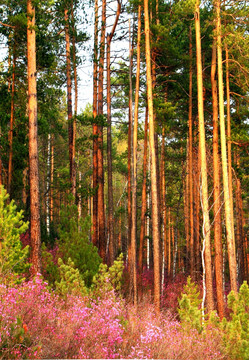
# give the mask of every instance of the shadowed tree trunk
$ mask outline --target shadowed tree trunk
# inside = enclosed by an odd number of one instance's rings
[[[98,157],[97,159],[98,153],[98,126],[96,122],[93,125],[93,216],[92,214],[93,231],[92,240],[94,245],[97,247],[99,246],[98,231],[98,188],[97,190],[98,184]],[[93,74],[93,118],[96,119],[97,113],[97,98],[98,88],[97,84],[98,70],[98,15],[98,0],[95,0],[95,14],[94,37],[94,51]]]
[[[147,185],[146,187],[147,177],[147,154],[148,132],[148,110],[146,106],[145,124],[144,131],[144,145],[143,166],[143,181],[142,186],[141,215],[141,223],[140,232],[139,253],[139,257],[138,264],[139,274],[141,275],[143,271],[143,253],[145,234],[146,216],[147,200],[146,193]]]
[[[15,107],[14,97],[15,95],[15,77],[16,57],[16,51],[15,32],[14,35],[13,53],[12,74],[11,95],[11,114],[10,119],[9,140],[9,151],[8,172],[8,179],[7,190],[10,195],[11,190],[12,174],[13,153],[13,129],[14,125]]]
[[[104,179],[103,156],[103,125],[99,123],[98,130],[98,150],[97,154],[98,162],[98,216],[99,238],[99,251],[100,255],[104,262],[106,261],[106,245],[105,216],[104,193]],[[98,115],[102,122],[103,112],[103,80],[104,66],[105,44],[106,20],[106,0],[102,0],[102,10],[101,33],[100,47],[99,58],[99,67],[98,90]]]

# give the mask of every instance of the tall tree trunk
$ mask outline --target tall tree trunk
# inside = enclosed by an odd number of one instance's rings
[[[150,37],[149,13],[148,8],[148,0],[144,0],[144,10],[145,32],[145,44],[146,66],[147,90],[148,111],[149,115],[149,139],[151,159],[151,185],[152,207],[152,224],[153,246],[154,272],[154,301],[157,313],[160,311],[160,272],[159,247],[160,237],[158,220],[159,216],[158,211],[158,195],[157,180],[156,161],[155,142],[154,129],[153,98],[152,89],[151,66]]]
[[[74,90],[75,94],[74,101],[74,116],[72,120],[72,165],[71,186],[72,194],[74,197],[76,203],[76,184],[77,180],[76,167],[76,123],[78,104],[78,90],[77,71],[76,50],[76,32],[74,16],[73,4],[73,0],[71,3],[72,31],[73,33],[72,36],[73,58],[73,62],[74,82]]]
[[[51,163],[50,180],[50,217],[51,223],[54,219],[54,184],[53,186],[54,178],[54,135],[52,135],[51,142]]]
[[[139,274],[141,275],[143,271],[143,253],[145,234],[146,216],[147,200],[146,195],[147,169],[147,154],[148,132],[148,108],[146,107],[145,123],[144,132],[144,145],[143,166],[143,175],[142,190],[141,211],[141,223],[140,232],[139,253],[138,266]]]
[[[16,46],[15,33],[14,36],[13,53],[12,74],[11,95],[11,114],[10,119],[9,140],[9,151],[8,172],[8,179],[7,190],[10,195],[11,190],[12,174],[13,153],[13,131],[14,123],[15,103],[15,98],[14,100],[15,92],[15,77],[16,57]]]
[[[47,151],[47,169],[46,188],[46,226],[47,234],[50,235],[50,189],[51,171],[51,135],[49,132],[48,136]]]
[[[212,97],[213,115],[213,183],[214,189],[213,193],[214,213],[214,235],[215,257],[215,267],[216,285],[218,314],[222,319],[224,315],[224,306],[223,281],[223,273],[222,275],[223,267],[222,238],[221,217],[221,202],[220,179],[220,168],[219,149],[219,145],[218,116],[218,104],[217,85],[215,77],[216,71],[216,41],[213,42],[212,53],[211,76]]]
[[[113,263],[115,258],[114,235],[114,220],[113,215],[114,217],[113,206],[113,192],[112,169],[112,144],[111,121],[111,70],[110,51],[111,43],[119,18],[121,10],[121,4],[119,0],[117,2],[117,7],[116,16],[111,33],[107,35],[107,48],[106,52],[107,56],[107,100],[107,150],[108,174],[108,218],[109,240],[109,259],[111,266]]]
[[[132,89],[132,77],[133,55],[133,48],[131,40],[131,34],[130,19],[129,22],[129,114],[128,137],[128,188],[127,186],[128,194],[128,202],[127,206],[128,214],[128,240],[127,238],[128,244],[128,268],[130,272],[131,252],[131,240],[132,218],[132,204],[131,181],[131,165],[132,143],[132,122],[133,112]]]
[[[190,228],[190,274],[193,280],[194,278],[194,224],[193,201],[193,121],[192,117],[193,97],[192,92],[193,94],[193,68],[192,61],[193,57],[192,42],[192,29],[190,24],[189,31],[189,60],[190,58],[189,67],[189,102],[188,125],[189,129],[188,136],[188,160],[189,192],[189,206]]]
[[[70,45],[69,24],[69,19],[68,10],[66,7],[64,10],[65,30],[66,52],[66,66],[67,88],[67,104],[68,126],[69,148],[69,154],[70,174],[70,178],[71,188],[73,183],[72,181],[73,171],[73,140],[74,136],[73,131],[73,126],[72,105],[72,89],[71,70],[71,66]]]
[[[210,224],[209,215],[208,194],[207,170],[206,151],[205,129],[204,120],[203,92],[203,76],[202,72],[201,51],[201,42],[200,21],[199,0],[196,0],[195,13],[196,42],[197,70],[197,80],[198,102],[199,130],[200,151],[201,161],[201,193],[202,197],[203,217],[203,240],[205,243],[205,260],[206,276],[204,280],[206,282],[207,294],[207,308],[208,312],[212,311],[214,308],[213,292],[212,275],[211,252],[210,235]]]
[[[230,85],[229,80],[230,76],[229,71],[229,55],[227,45],[225,46],[226,60],[226,84],[227,106],[227,139],[228,137],[227,144],[227,149],[228,171],[229,193],[230,202],[231,214],[232,228],[233,242],[235,248],[234,220],[233,203],[233,192],[232,171],[232,152],[231,131],[231,119],[230,98]],[[236,253],[235,249],[234,250]]]
[[[93,244],[97,247],[99,247],[98,230],[98,188],[97,190],[98,184],[98,126],[96,122],[93,125],[93,182],[92,180],[93,186],[93,212],[92,219],[93,233],[92,238]],[[93,74],[93,118],[96,119],[97,113],[97,105],[98,87],[98,83],[97,79],[98,75],[98,0],[95,0],[95,14],[94,37],[94,51]]]
[[[219,102],[220,127],[221,149],[222,162],[223,182],[224,195],[225,211],[225,215],[227,238],[227,242],[230,276],[231,290],[237,292],[237,277],[236,258],[233,232],[234,230],[232,227],[232,220],[231,205],[229,193],[228,166],[227,162],[226,141],[225,127],[224,110],[223,78],[222,59],[221,27],[220,10],[220,0],[216,0],[216,8],[217,30],[217,47],[218,69]]]
[[[34,275],[41,272],[41,242],[40,219],[39,185],[38,158],[38,142],[37,119],[37,91],[36,84],[37,80],[36,59],[36,44],[35,21],[35,9],[31,0],[27,0],[27,49],[28,71],[28,105],[29,127],[29,161],[30,183],[30,228],[31,250],[31,261],[32,265],[31,270],[31,274]]]
[[[236,206],[237,228],[237,241],[240,258],[240,285],[244,280],[248,280],[248,273],[247,252],[247,240],[245,235],[244,228],[245,223],[244,220],[244,216],[241,185],[240,179],[236,176]],[[236,164],[239,169],[240,166],[240,160],[239,149],[237,149],[235,157],[236,161]]]
[[[104,179],[103,156],[103,125],[99,123],[98,130],[98,154],[97,152],[98,160],[98,215],[99,237],[99,251],[100,255],[104,262],[106,261],[106,247],[105,224],[105,216],[104,193]],[[102,0],[102,13],[101,30],[101,34],[99,60],[99,68],[98,91],[98,114],[100,118],[103,116],[103,80],[104,66],[105,44],[106,20],[106,0]]]
[[[134,113],[133,136],[133,144],[132,151],[133,149],[132,158],[132,217],[131,240],[131,256],[132,260],[131,262],[132,266],[131,267],[133,279],[132,281],[133,285],[133,299],[135,307],[137,306],[137,277],[136,254],[136,246],[137,218],[136,214],[137,210],[137,199],[136,195],[137,191],[137,144],[138,122],[139,98],[140,76],[140,53],[141,31],[141,4],[138,7],[138,19],[137,42],[137,64],[136,77],[135,100]]]

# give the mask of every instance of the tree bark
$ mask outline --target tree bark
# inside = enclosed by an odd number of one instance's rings
[[[98,231],[98,126],[96,122],[93,125],[93,213],[92,218],[93,234],[92,238],[93,244],[97,247],[99,247]],[[95,0],[95,14],[94,37],[94,51],[93,74],[93,118],[96,119],[97,115],[97,110],[98,82],[98,40],[98,0]]]
[[[143,271],[143,253],[145,234],[146,216],[147,200],[146,193],[147,185],[146,187],[147,177],[147,154],[148,132],[148,108],[146,107],[145,123],[144,132],[144,145],[143,166],[143,177],[142,190],[141,211],[141,223],[140,232],[139,253],[138,266],[139,274],[141,275]]]
[[[100,255],[104,262],[106,261],[106,247],[105,216],[104,193],[104,179],[103,156],[103,125],[99,123],[98,130],[98,151],[97,155],[98,159],[98,215],[99,237],[99,251]],[[102,0],[102,12],[101,31],[101,35],[99,59],[99,68],[98,91],[98,116],[102,119],[103,113],[103,78],[104,66],[105,44],[106,20],[106,0]]]
[[[34,275],[41,272],[41,242],[40,219],[39,185],[38,146],[37,115],[37,89],[36,84],[37,80],[36,59],[36,44],[35,21],[35,10],[31,0],[27,0],[27,49],[28,71],[28,106],[29,128],[29,161],[30,183],[30,211],[31,215],[30,228],[31,250],[31,261],[32,265],[31,270],[31,274]]]
[[[160,271],[159,248],[160,236],[158,220],[159,216],[158,211],[158,196],[157,179],[156,160],[154,128],[153,99],[152,89],[151,66],[150,36],[149,14],[148,7],[148,0],[144,0],[144,11],[145,33],[145,44],[146,66],[147,90],[148,111],[149,115],[149,139],[151,159],[151,185],[152,207],[152,224],[153,246],[154,272],[154,300],[156,311],[159,312],[160,310]]]
[[[203,217],[203,241],[205,241],[205,256],[206,278],[203,280],[206,282],[207,294],[207,308],[208,312],[212,311],[214,308],[213,292],[212,275],[211,252],[210,235],[210,224],[209,215],[208,194],[207,170],[206,151],[205,129],[204,120],[203,92],[203,76],[202,72],[201,51],[201,42],[200,21],[199,0],[196,0],[195,13],[196,42],[197,70],[197,80],[198,102],[199,130],[200,153],[201,159],[201,193],[202,197]]]
[[[77,193],[76,185],[77,181],[76,162],[76,123],[78,104],[78,90],[77,71],[76,50],[76,35],[75,37],[76,32],[74,16],[73,5],[73,0],[71,3],[72,31],[73,33],[72,37],[73,57],[73,61],[74,83],[74,95],[75,93],[74,102],[74,115],[72,121],[72,165],[71,186],[72,194],[74,197],[76,203],[76,191]]]
[[[192,279],[194,279],[194,225],[193,202],[193,121],[192,117],[193,97],[193,67],[192,62],[193,60],[192,29],[190,24],[189,31],[189,88],[189,102],[188,125],[189,129],[188,136],[188,175],[189,179],[188,183],[189,189],[189,204],[190,238],[190,274]]]
[[[121,4],[119,0],[117,2],[116,18],[112,28],[111,33],[107,35],[107,48],[106,52],[107,56],[107,100],[107,150],[108,174],[108,218],[109,240],[109,262],[111,266],[114,261],[115,257],[114,236],[114,220],[113,215],[114,217],[113,204],[113,192],[112,169],[112,144],[111,121],[111,70],[110,51],[111,43],[119,18],[121,10]]]
[[[11,94],[11,114],[10,119],[9,140],[9,151],[8,172],[8,179],[7,190],[10,195],[11,192],[12,173],[13,157],[13,129],[14,125],[15,107],[15,98],[14,100],[15,92],[15,77],[16,57],[16,45],[15,34],[14,34],[13,55],[12,75]]]
[[[214,219],[214,235],[215,257],[215,273],[216,281],[217,303],[218,313],[221,319],[224,317],[224,308],[223,279],[223,264],[222,241],[221,214],[221,201],[220,178],[219,139],[218,122],[218,104],[217,85],[215,77],[216,71],[216,41],[213,42],[212,53],[211,76],[212,97],[213,115],[213,183],[214,189],[213,193]]]
[[[237,274],[236,261],[235,246],[233,240],[234,238],[233,233],[232,222],[231,203],[229,193],[228,166],[227,162],[226,137],[225,131],[224,108],[224,101],[223,80],[222,57],[221,29],[220,10],[220,0],[216,0],[216,9],[217,31],[217,47],[218,69],[218,76],[219,98],[220,129],[221,149],[222,162],[223,182],[224,195],[225,211],[225,217],[227,237],[228,257],[229,261],[230,281],[231,285],[231,289],[237,293]]]

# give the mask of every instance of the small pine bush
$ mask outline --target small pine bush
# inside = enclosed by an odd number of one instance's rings
[[[90,229],[90,221],[89,217],[78,221],[77,216],[77,207],[73,206],[69,206],[63,208],[61,212],[61,221],[59,233],[60,240],[59,251],[64,262],[67,262],[68,258],[72,260],[79,272],[87,287],[91,286],[93,277],[98,271],[102,260],[98,254],[98,250],[93,244],[89,242],[88,236]]]
[[[124,270],[123,254],[121,253],[117,259],[114,262],[112,266],[108,268],[106,264],[102,264],[100,265],[98,273],[94,276],[93,280],[93,284],[91,290],[95,297],[102,296],[100,295],[104,293],[108,293],[114,289],[117,293],[121,291],[122,283],[123,270]]]
[[[232,311],[231,316],[231,320],[223,319],[222,326],[222,330],[224,331],[224,335],[223,339],[225,348],[229,355],[231,359],[238,359],[243,360],[249,359],[249,289],[248,285],[246,281],[244,281],[240,288],[238,295],[236,295],[232,290],[228,296],[228,306]]]
[[[87,289],[83,280],[82,279],[78,269],[76,268],[73,262],[70,258],[68,259],[67,264],[64,264],[62,259],[60,257],[58,260],[60,279],[60,281],[55,281],[55,286],[57,293],[58,293],[64,297],[67,297],[67,295],[82,296],[86,296],[87,294]]]
[[[198,291],[197,285],[193,282],[192,282],[190,277],[188,277],[187,282],[184,288],[184,292],[183,292],[179,301],[179,307],[178,311],[180,318],[182,326],[185,330],[196,329],[200,334],[203,329],[202,318],[202,312],[200,307],[201,305],[200,293]]]
[[[9,196],[3,186],[0,186],[0,280],[1,282],[9,285],[20,282],[25,278],[21,275],[26,272],[30,266],[27,260],[29,252],[29,248],[27,245],[24,249],[20,240],[20,235],[26,231],[28,227],[28,222],[23,222],[23,211],[17,211],[17,207],[13,200],[7,205],[7,200]]]

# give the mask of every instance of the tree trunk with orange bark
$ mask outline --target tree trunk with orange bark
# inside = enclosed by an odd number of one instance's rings
[[[111,43],[119,18],[121,10],[121,4],[119,0],[117,3],[117,8],[115,21],[112,28],[111,33],[107,35],[107,48],[106,52],[107,64],[107,126],[107,152],[108,174],[108,220],[109,242],[109,262],[111,266],[114,261],[115,257],[114,236],[114,226],[113,195],[112,172],[112,138],[111,125],[112,127],[111,120],[111,68],[110,53]]]
[[[30,229],[31,251],[31,274],[34,275],[41,272],[41,242],[40,219],[39,185],[38,146],[37,115],[37,88],[36,51],[35,13],[35,9],[31,0],[27,0],[27,49],[28,71],[28,106],[29,128],[29,162],[30,184]]]
[[[221,214],[221,200],[220,177],[220,166],[219,143],[218,118],[218,106],[217,83],[215,78],[216,72],[216,42],[214,39],[212,50],[211,78],[212,95],[213,117],[213,183],[214,191],[213,189],[214,223],[214,236],[215,258],[215,277],[216,281],[217,303],[218,313],[221,319],[224,315],[224,308],[223,279],[223,264],[222,241]]]
[[[151,166],[151,186],[152,208],[152,225],[153,247],[154,273],[154,301],[157,313],[160,311],[160,265],[159,252],[160,234],[158,220],[159,216],[158,211],[158,196],[157,177],[156,162],[155,139],[154,123],[153,100],[152,87],[151,64],[150,37],[149,11],[148,6],[148,0],[144,0],[144,12],[145,34],[145,44],[146,66],[147,90],[148,111],[149,115],[149,142],[150,146]]]
[[[209,209],[208,198],[208,190],[207,171],[206,148],[204,116],[203,91],[202,57],[201,56],[201,40],[200,21],[199,0],[196,0],[195,11],[196,46],[197,68],[197,81],[198,103],[199,131],[200,157],[201,155],[201,196],[202,200],[203,222],[203,240],[205,248],[205,266],[203,269],[205,275],[204,280],[206,285],[207,293],[207,308],[208,312],[212,311],[214,308],[213,290],[212,275],[211,250],[210,231]]]

